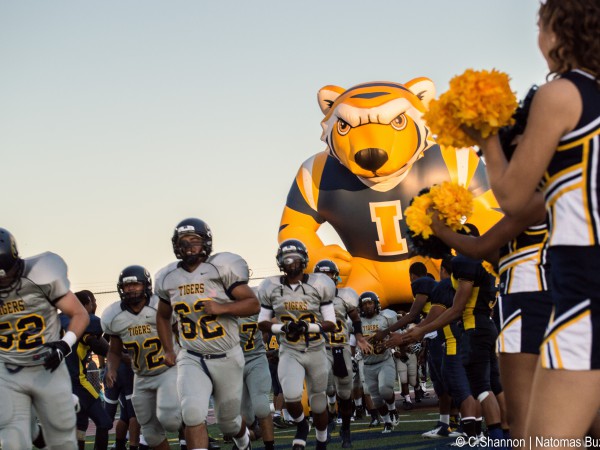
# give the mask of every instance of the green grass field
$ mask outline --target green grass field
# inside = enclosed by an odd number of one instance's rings
[[[379,449],[384,450],[390,450],[402,448],[425,449],[445,448],[453,440],[430,440],[421,438],[421,433],[432,429],[437,422],[439,415],[434,401],[429,400],[420,404],[412,411],[404,411],[399,408],[400,418],[400,423],[391,434],[381,434],[383,427],[369,428],[370,419],[352,422],[351,431],[352,429],[353,450]],[[296,429],[275,429],[275,443],[277,449],[291,449],[291,443]],[[218,439],[222,450],[230,450],[233,444],[223,442],[218,428],[214,425],[209,425],[209,431],[211,436]],[[341,449],[341,442],[338,434],[339,424],[328,446],[329,450]],[[311,429],[307,449],[315,449],[315,431]],[[179,449],[177,435],[170,436],[171,450]],[[254,449],[263,449],[262,441],[258,440],[252,443]],[[93,450],[93,437],[88,437],[86,449]],[[111,439],[115,437],[111,435]]]

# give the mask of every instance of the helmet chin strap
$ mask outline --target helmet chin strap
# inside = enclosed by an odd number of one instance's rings
[[[5,287],[0,288],[0,306],[2,306],[4,302],[2,301],[8,297],[11,291],[20,289],[22,276],[24,271],[24,261],[19,258],[13,267],[8,272],[12,272],[14,268],[15,274],[6,275],[14,279]]]

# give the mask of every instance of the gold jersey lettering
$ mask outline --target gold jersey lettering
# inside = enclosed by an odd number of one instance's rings
[[[306,311],[308,310],[308,306],[305,302],[291,301],[289,302],[284,302],[284,306],[287,311],[295,311],[293,310],[300,311]]]
[[[13,313],[25,311],[25,304],[23,300],[21,299],[22,300],[10,301],[5,303],[0,306],[0,314],[11,314]]]
[[[204,283],[196,283],[192,284],[189,284],[178,286],[179,293],[181,296],[186,295],[199,294],[203,294],[204,292]]]

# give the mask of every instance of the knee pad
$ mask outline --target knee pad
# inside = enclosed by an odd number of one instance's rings
[[[379,393],[381,397],[383,400],[387,400],[391,398],[395,395],[393,387],[387,386],[382,386]]]
[[[199,407],[195,405],[193,401],[186,401],[185,398],[182,402],[182,418],[184,423],[189,426],[196,426],[201,424],[205,422],[206,418],[206,413],[203,412],[204,408]],[[139,413],[137,417],[141,424]]]
[[[327,407],[327,401],[325,393],[319,393],[317,394],[310,394],[310,400],[311,410],[315,413],[319,414],[325,411]]]
[[[477,395],[477,400],[480,402],[478,403],[483,403],[488,396],[489,396],[489,392],[487,391],[485,391]]]
[[[257,395],[252,398],[252,402],[254,409],[254,415],[260,419],[267,417],[271,414],[270,402],[268,396],[264,395]]]
[[[164,430],[157,422],[153,421],[152,423],[148,424],[142,426],[142,431],[143,435],[146,440],[147,444],[151,447],[155,447],[161,444],[166,438],[166,434]]]
[[[157,415],[158,420],[164,429],[169,432],[174,432],[178,431],[182,423],[182,419],[180,411],[167,411],[161,412],[159,411]]]
[[[241,416],[239,414],[235,419],[231,420],[221,421],[223,422],[217,424],[224,435],[234,436],[238,434],[240,430],[242,422]]]

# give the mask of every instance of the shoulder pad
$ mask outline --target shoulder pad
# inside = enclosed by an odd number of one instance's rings
[[[316,289],[323,295],[323,299],[327,301],[333,301],[335,294],[336,289],[335,284],[330,277],[322,273],[310,273],[308,277],[308,284],[312,285]]]
[[[158,309],[158,305],[160,301],[159,297],[156,295],[152,295],[147,305],[147,306],[156,310]]]
[[[161,269],[157,272],[154,278],[155,282],[154,285],[156,290],[161,286],[164,279],[167,275],[177,269],[179,262],[180,261],[174,261]]]
[[[70,286],[67,276],[67,266],[64,260],[57,254],[50,252],[44,252],[44,253],[31,257],[25,259],[25,267],[24,276],[28,278],[35,283],[39,285],[46,285],[57,281],[66,282],[67,290],[66,288],[65,295],[68,291]]]
[[[345,288],[338,288],[338,295],[344,302],[348,307],[350,311],[354,309],[358,308],[358,302],[359,296],[354,289],[349,287]]]
[[[112,322],[117,315],[122,312],[121,304],[120,300],[111,304],[106,308],[102,314],[101,319],[101,325],[104,332],[111,334],[112,332]]]
[[[240,256],[236,254],[227,252],[222,252],[210,256],[206,262],[214,265],[222,276],[227,273],[233,273],[238,278],[247,281],[249,280],[249,270],[246,261]]]
[[[384,309],[380,311],[380,313],[381,315],[389,319],[394,319],[395,322],[397,318],[397,316],[396,312],[390,309]]]

